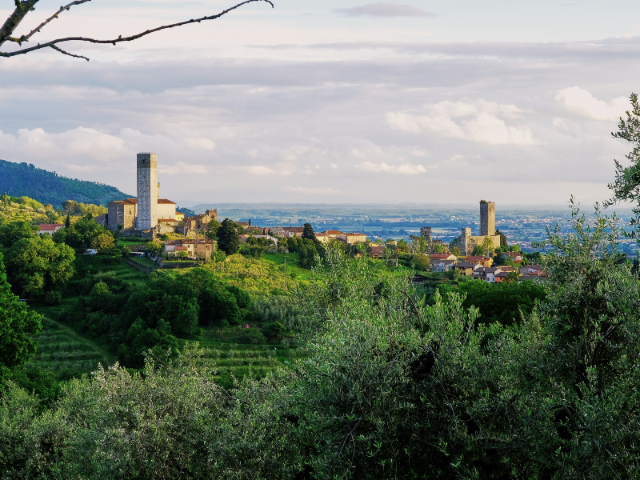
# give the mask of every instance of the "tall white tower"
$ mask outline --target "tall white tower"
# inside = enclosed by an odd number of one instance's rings
[[[137,229],[146,230],[157,226],[158,215],[157,203],[159,191],[159,185],[157,181],[157,155],[152,153],[137,153],[137,192],[138,212]]]

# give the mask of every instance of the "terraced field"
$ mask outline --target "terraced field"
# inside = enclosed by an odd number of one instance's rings
[[[232,341],[225,341],[224,335],[216,334],[214,329],[203,329],[202,334],[197,338],[184,339],[180,342],[197,341],[204,351],[203,360],[205,364],[209,364],[214,377],[219,378],[231,373],[238,378],[250,375],[256,378],[262,378],[271,370],[293,363],[296,359],[303,358],[305,354],[304,348],[285,342],[276,341],[267,343],[256,344],[244,343],[236,343]]]
[[[113,360],[98,346],[77,334],[68,327],[52,320],[44,319],[43,328],[39,336],[37,352],[31,363],[45,369],[53,372],[58,379],[65,379],[82,375],[97,369],[98,363],[102,363],[103,366],[110,365]]]

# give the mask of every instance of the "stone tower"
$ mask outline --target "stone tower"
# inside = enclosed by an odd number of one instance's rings
[[[139,153],[137,156],[137,191],[138,213],[137,228],[141,230],[147,230],[156,226],[158,218],[158,203],[159,185],[157,181],[157,155],[152,153]]]
[[[480,200],[480,236],[491,236],[495,235],[495,202],[488,202],[485,200]]]

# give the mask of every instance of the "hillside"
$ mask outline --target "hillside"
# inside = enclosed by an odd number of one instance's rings
[[[37,168],[33,164],[21,163],[16,163],[0,160],[0,193],[6,193],[11,196],[21,197],[26,196],[34,199],[43,204],[51,204],[55,207],[59,207],[64,200],[74,200],[78,202],[104,205],[113,200],[119,200],[133,196],[124,193],[111,186],[94,182],[85,181],[64,177],[52,172]]]

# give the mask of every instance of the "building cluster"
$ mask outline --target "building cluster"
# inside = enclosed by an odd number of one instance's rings
[[[462,262],[454,254],[430,254],[431,266],[432,271],[439,272],[446,272],[452,270],[463,276],[470,276],[477,279],[492,283],[499,283],[504,281],[508,278],[510,274],[516,273],[519,279],[544,279],[547,275],[540,265],[535,265],[519,267],[505,266],[493,266],[493,261],[491,258],[482,256],[466,256]],[[517,263],[522,262],[523,258],[519,252],[507,252],[515,255],[509,256]]]
[[[461,236],[452,243],[459,248],[462,255],[470,255],[476,246],[483,246],[487,245],[491,248],[496,249],[500,247],[500,235],[496,235],[495,222],[495,203],[482,200],[480,202],[480,231],[478,236],[472,236],[470,227],[462,227]],[[442,240],[433,239],[431,233],[431,227],[421,227],[420,233],[422,237],[426,239],[429,246],[429,250],[433,251],[435,246],[439,244],[442,245]]]

